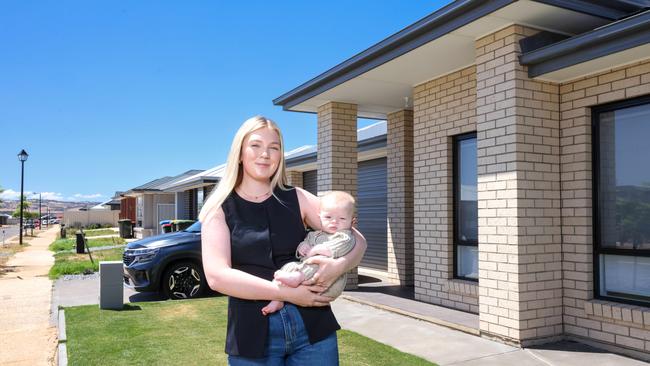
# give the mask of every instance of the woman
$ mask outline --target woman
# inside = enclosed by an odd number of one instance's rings
[[[208,283],[213,290],[229,295],[226,349],[230,365],[338,365],[338,354],[335,331],[340,328],[328,305],[332,299],[321,295],[339,276],[358,265],[366,248],[366,240],[355,230],[357,245],[348,255],[337,259],[323,258],[313,259],[311,263],[318,264],[320,268],[310,282],[296,288],[284,287],[271,282],[274,272],[288,262],[294,260],[297,246],[305,237],[304,224],[319,230],[320,222],[318,217],[319,199],[305,190],[286,186],[284,151],[281,132],[273,121],[258,116],[245,121],[236,134],[228,157],[224,176],[201,210],[199,218],[202,223],[202,253],[204,269]],[[265,317],[261,310],[269,300],[285,301],[286,305],[281,311]]]

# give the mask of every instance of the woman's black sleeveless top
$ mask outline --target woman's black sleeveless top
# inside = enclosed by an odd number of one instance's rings
[[[272,280],[274,272],[288,262],[295,261],[295,254],[298,244],[305,238],[305,231],[302,220],[296,190],[290,187],[286,191],[276,188],[273,196],[260,203],[254,203],[241,198],[234,190],[222,204],[227,224],[230,230],[231,246],[231,267],[268,280]],[[255,301],[230,297],[228,305],[228,320],[225,352],[231,355],[255,358],[263,357],[268,331],[268,318],[263,315],[261,310],[269,301]],[[298,307],[312,344],[325,338],[340,328],[329,306],[324,307]]]

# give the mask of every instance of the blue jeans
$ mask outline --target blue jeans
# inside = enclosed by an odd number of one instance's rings
[[[309,343],[308,335],[300,314],[295,306],[289,303],[285,303],[284,307],[278,312],[269,315],[269,331],[264,358],[248,358],[236,356],[228,356],[228,362],[230,366],[252,366],[256,365],[291,366],[314,365],[330,366],[339,364],[336,332],[326,338],[314,344]]]

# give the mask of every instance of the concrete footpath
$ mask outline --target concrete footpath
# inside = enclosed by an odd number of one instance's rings
[[[404,352],[416,355],[436,363],[441,366],[476,366],[480,365],[509,366],[583,366],[588,365],[611,366],[633,366],[648,365],[647,363],[611,353],[578,343],[566,341],[531,348],[521,349],[441,326],[352,301],[340,298],[332,304],[334,312],[342,327],[394,347]]]
[[[14,269],[0,279],[0,346],[0,365],[53,365],[56,343],[56,328],[49,324],[52,282],[48,277],[48,272],[54,261],[52,254],[47,248],[55,239],[59,228],[55,227],[40,233],[38,237],[31,239],[28,246],[22,251],[14,255],[6,264]]]

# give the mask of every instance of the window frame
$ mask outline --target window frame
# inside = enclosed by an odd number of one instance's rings
[[[474,139],[477,141],[477,151],[478,149],[478,141],[476,132],[471,132],[458,135],[452,136],[453,141],[452,145],[453,167],[452,185],[453,185],[452,209],[453,223],[453,233],[452,237],[453,251],[453,255],[452,259],[453,263],[453,279],[465,280],[466,281],[478,282],[478,278],[472,278],[458,275],[458,246],[474,246],[478,247],[478,240],[467,243],[460,244],[458,236],[459,226],[458,214],[457,213],[460,206],[459,202],[460,198],[460,181],[459,177],[460,169],[460,153],[459,155],[460,142],[467,140]]]
[[[615,302],[646,307],[650,307],[650,301],[646,302],[601,295],[600,290],[601,280],[600,282],[601,266],[600,255],[614,255],[640,257],[650,257],[650,250],[634,249],[606,248],[601,247],[601,218],[599,210],[600,151],[600,134],[599,123],[601,114],[627,108],[649,104],[650,106],[650,95],[595,106],[591,108],[592,158],[592,229],[593,244],[592,247],[593,254],[592,261],[593,268],[594,298],[597,299]]]

